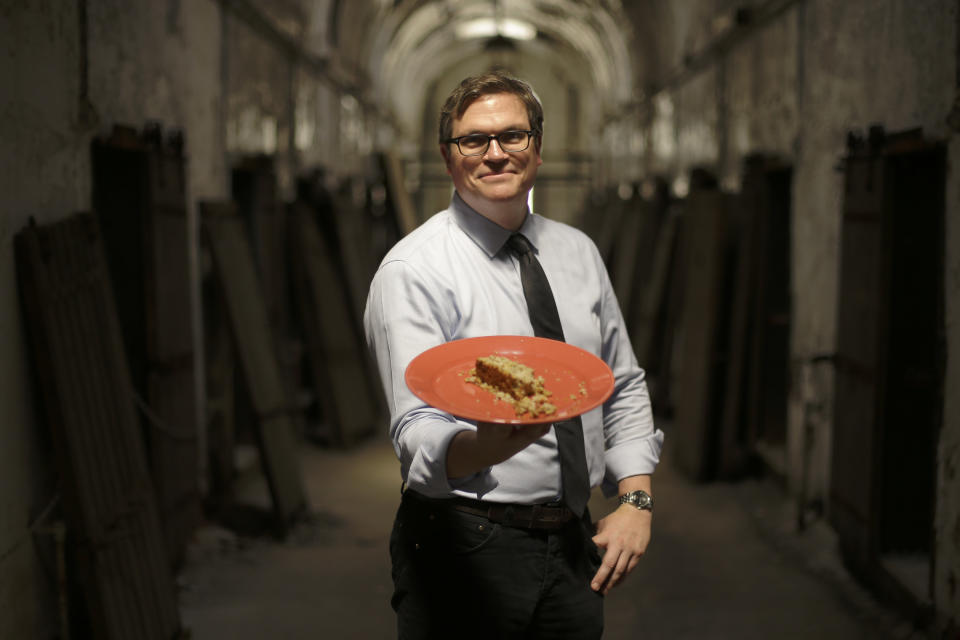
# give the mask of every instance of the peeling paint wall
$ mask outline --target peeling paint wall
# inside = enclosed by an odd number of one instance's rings
[[[798,20],[795,13],[789,13],[758,32],[755,37],[732,50],[722,68],[726,79],[723,102],[725,129],[721,134],[723,140],[719,179],[724,187],[733,191],[739,190],[744,157],[758,149],[767,154],[787,159],[794,155],[799,127],[798,116],[800,90],[797,84],[798,36]]]
[[[719,161],[720,115],[717,95],[720,76],[715,68],[699,74],[672,92],[675,110],[676,148],[675,166],[687,169],[699,167],[715,167]]]

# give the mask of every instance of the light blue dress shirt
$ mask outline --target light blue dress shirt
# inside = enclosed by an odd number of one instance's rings
[[[407,365],[421,352],[450,340],[491,335],[533,335],[522,288],[518,261],[504,246],[511,233],[470,208],[456,193],[450,205],[398,242],[385,256],[371,284],[363,318],[368,344],[376,359],[390,409],[390,433],[407,486],[430,497],[463,496],[495,502],[530,504],[560,499],[560,467],[554,430],[508,460],[468,477],[447,479],[446,450],[452,438],[462,430],[476,429],[476,425],[425,404],[408,389],[404,377]],[[601,357],[615,373],[615,391],[604,405],[582,415],[585,449],[592,487],[602,483],[605,494],[614,494],[618,480],[631,475],[652,473],[659,459],[664,434],[655,428],[643,370],[638,366],[604,264],[592,241],[576,228],[529,213],[520,231],[533,245],[553,291],[567,342]]]

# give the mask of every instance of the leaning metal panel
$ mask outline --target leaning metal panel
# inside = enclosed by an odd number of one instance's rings
[[[42,228],[32,225],[16,236],[18,273],[45,418],[52,432],[71,538],[76,541],[77,575],[88,607],[95,637],[122,640],[133,638],[168,640],[179,635],[180,624],[173,581],[168,565],[134,400],[133,386],[125,356],[98,225],[92,215],[80,214]]]

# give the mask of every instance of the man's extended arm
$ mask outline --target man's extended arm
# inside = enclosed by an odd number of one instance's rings
[[[446,463],[448,444],[460,433],[473,431],[473,427],[440,410],[427,406],[409,390],[403,377],[409,362],[420,353],[445,341],[444,325],[448,311],[435,297],[442,295],[435,283],[424,282],[414,269],[399,260],[382,265],[371,284],[364,320],[368,343],[375,356],[391,413],[390,435],[399,457],[407,485],[426,495],[443,496],[450,492]]]

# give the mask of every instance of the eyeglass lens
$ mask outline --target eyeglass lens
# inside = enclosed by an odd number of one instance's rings
[[[525,131],[505,131],[493,137],[497,140],[498,144],[504,151],[511,152],[518,152],[526,149],[529,142],[529,134]],[[460,138],[458,145],[461,152],[465,155],[477,155],[485,152],[489,144],[491,137],[485,134],[472,134]]]

